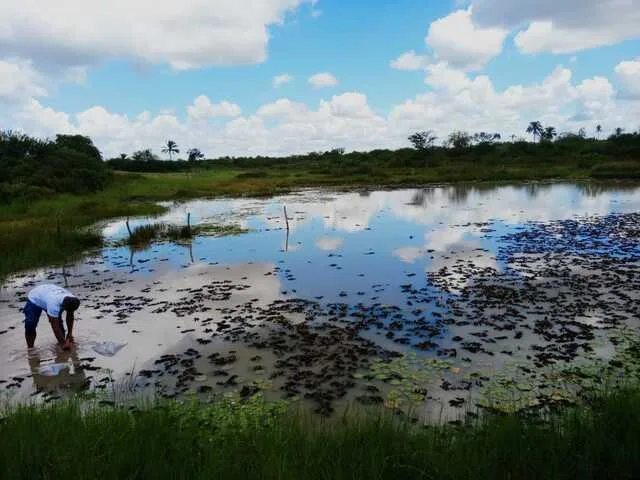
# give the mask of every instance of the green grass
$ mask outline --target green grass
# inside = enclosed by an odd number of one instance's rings
[[[202,224],[193,226],[187,225],[181,226],[169,224],[157,223],[151,223],[138,226],[133,229],[128,237],[116,245],[127,245],[137,248],[144,248],[154,241],[169,240],[175,242],[189,241],[198,236],[213,236],[236,235],[244,233],[248,231],[237,225]]]
[[[170,404],[133,410],[95,407],[81,410],[78,403],[62,403],[57,405],[17,407],[6,412],[0,423],[0,477],[4,479],[54,478],[75,479],[219,478],[232,479],[467,479],[632,479],[640,469],[640,393],[636,391],[618,391],[580,407],[570,408],[545,416],[490,416],[459,426],[450,425],[419,427],[387,413],[352,411],[339,418],[325,420],[278,405],[263,404],[255,397],[246,404],[230,401],[204,406],[196,404]]]

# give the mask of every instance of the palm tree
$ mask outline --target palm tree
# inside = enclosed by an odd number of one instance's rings
[[[175,153],[179,153],[180,151],[177,144],[172,140],[168,140],[166,146],[162,149],[162,153],[168,153],[170,158],[171,161],[172,159],[172,154]]]
[[[598,140],[602,131],[602,127],[599,123],[596,127],[597,136]]]
[[[541,139],[551,141],[557,136],[557,132],[555,127],[551,126],[545,128],[542,134]]]
[[[200,160],[204,158],[204,154],[197,148],[193,148],[187,151],[188,158],[188,161],[192,162],[195,161]]]
[[[122,160],[128,160],[128,155],[125,153],[121,153],[119,158]]]
[[[615,136],[621,136],[624,131],[624,129],[620,127],[617,127],[615,130]]]
[[[544,132],[542,124],[538,121],[532,121],[534,122],[530,122],[529,126],[527,127],[526,132],[532,134],[533,136],[534,142],[535,144],[536,138],[537,135],[541,140]]]

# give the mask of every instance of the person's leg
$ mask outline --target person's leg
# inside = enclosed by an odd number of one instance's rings
[[[41,308],[29,301],[28,300],[23,310],[25,317],[25,337],[28,348],[33,348],[36,338],[36,330],[42,310]]]

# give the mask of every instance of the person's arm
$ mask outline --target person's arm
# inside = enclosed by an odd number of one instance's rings
[[[74,340],[73,336],[74,316],[74,312],[70,311],[67,311],[66,315],[67,335],[66,340],[73,342]]]
[[[65,343],[65,337],[63,332],[61,328],[60,327],[60,323],[59,319],[52,317],[48,315],[49,321],[54,334],[60,345],[64,345]]]

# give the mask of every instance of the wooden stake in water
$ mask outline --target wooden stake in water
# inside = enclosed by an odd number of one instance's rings
[[[282,208],[284,208],[284,216],[286,224],[286,230],[288,231],[290,230],[288,217],[287,212],[286,205]]]
[[[187,229],[189,236],[191,235],[191,231],[190,220],[191,215],[189,211],[187,217]]]
[[[126,227],[128,231],[128,233],[130,237],[132,236],[132,232],[129,224],[129,219],[127,216],[126,223]]]

